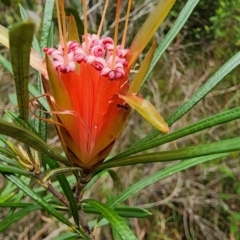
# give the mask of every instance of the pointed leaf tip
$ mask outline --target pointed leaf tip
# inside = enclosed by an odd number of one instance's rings
[[[135,94],[139,91],[142,86],[143,85],[146,74],[147,73],[153,57],[156,47],[156,40],[155,38],[150,49],[146,55],[141,65],[130,86],[129,93]]]
[[[169,132],[169,128],[167,124],[154,106],[147,100],[131,94],[125,95],[127,96],[119,95],[120,99],[121,98],[125,101],[140,114],[152,125],[157,129],[164,133],[168,133]]]
[[[28,107],[29,95],[28,90],[29,74],[30,58],[30,54],[34,33],[35,28],[35,24],[29,21],[19,23],[15,24],[9,31],[9,41],[11,60],[12,65],[17,97],[19,107],[19,111],[20,115],[24,120],[28,120]]]
[[[134,64],[140,54],[146,46],[157,30],[168,14],[174,4],[176,0],[160,0],[159,2],[146,20],[143,24],[142,26],[135,37],[129,49],[129,51],[127,55],[127,59],[129,67],[131,68]]]

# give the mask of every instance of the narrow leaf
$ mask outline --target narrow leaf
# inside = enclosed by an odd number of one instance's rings
[[[160,43],[155,52],[150,66],[144,80],[144,83],[147,78],[148,78],[154,67],[162,55],[166,50],[173,40],[175,38],[186,22],[194,9],[200,0],[188,0],[179,14],[176,20],[165,37],[164,38]]]
[[[9,32],[9,39],[10,47],[11,61],[13,69],[15,83],[17,98],[18,102],[20,115],[24,120],[28,120],[28,104],[29,98],[28,93],[29,71],[30,54],[33,37],[35,26],[32,22],[26,21],[27,22],[20,23],[13,26]]]
[[[54,6],[54,1],[50,0],[48,0],[45,2],[44,9],[42,25],[41,38],[40,45],[41,49],[48,46],[48,43],[50,32],[51,27],[52,23],[52,17]]]
[[[148,217],[152,215],[152,213],[145,209],[137,207],[121,206],[114,208],[114,210],[119,216],[127,218],[144,218]],[[83,205],[83,209],[85,213],[100,214],[102,213],[98,211],[98,210],[87,205]]]
[[[87,199],[82,201],[84,202],[95,208],[99,211],[100,211],[103,216],[107,219],[112,226],[119,234],[123,240],[137,240],[137,239],[131,230],[127,225],[126,222],[121,219],[121,217],[119,217],[115,211],[114,211],[109,207],[102,203],[95,200]]]
[[[70,209],[75,222],[79,227],[79,221],[78,208],[77,203],[73,194],[73,192],[70,186],[68,181],[65,176],[66,175],[60,174],[62,175],[57,175],[56,177],[64,193],[68,200],[70,205]],[[50,168],[54,171],[54,169],[59,169],[60,166],[59,165],[56,161],[53,161],[45,157],[44,156],[44,161],[48,164]]]
[[[137,73],[134,77],[133,81],[132,81],[130,86],[129,93],[133,93],[131,94],[137,93],[140,89],[142,85],[145,78],[145,76],[149,68],[150,63],[151,63],[154,52],[156,48],[156,39],[155,39],[150,49],[146,55],[142,63],[141,64],[139,69]]]
[[[21,168],[15,166],[5,165],[0,163],[0,172],[3,173],[13,173],[22,175],[27,176],[29,177],[30,173],[26,171],[21,169]],[[0,159],[1,161],[1,156]]]
[[[68,33],[68,41],[77,41],[79,44],[80,42],[78,31],[77,25],[75,19],[73,15],[71,14],[69,18]]]
[[[0,134],[6,135],[11,137],[21,142],[26,144],[34,149],[43,153],[49,157],[61,162],[65,164],[66,165],[71,165],[69,161],[64,157],[60,155],[55,153],[42,139],[32,133],[32,132],[21,127],[11,123],[8,123],[2,120],[0,120]]]
[[[0,24],[0,43],[7,47],[8,49],[9,47],[9,41],[8,32],[9,32],[7,28],[6,28]]]
[[[128,94],[128,95],[125,96],[121,95],[118,96],[121,98],[125,101],[140,114],[152,125],[159,130],[165,133],[168,133],[169,129],[167,125],[162,117],[154,106],[147,100],[141,98],[137,96]]]
[[[37,39],[34,33],[33,37],[32,46],[35,51],[39,54],[40,54],[41,56],[42,52],[41,50]],[[20,5],[19,4],[20,13],[23,21],[25,21],[29,20],[28,14],[27,13],[25,9]]]
[[[130,45],[129,51],[127,55],[127,59],[130,67],[134,64],[139,55],[143,50],[153,36],[160,25],[164,20],[175,2],[175,0],[160,0],[156,7],[154,9],[150,14],[149,16],[140,29],[134,39],[131,46]]]
[[[112,200],[109,204],[110,207],[113,208],[123,202],[127,199],[135,194],[140,192],[140,190],[145,188],[150,185],[165,178],[175,174],[178,172],[182,171],[189,168],[200,164],[209,161],[223,157],[227,156],[227,154],[217,154],[215,155],[207,156],[196,158],[194,158],[183,161],[161,170],[144,179],[143,179],[136,183],[132,185]]]
[[[40,92],[30,83],[29,82],[28,89],[29,91],[33,97],[37,97],[41,96]],[[39,98],[37,100],[46,111],[50,111],[48,104],[45,98],[43,97]]]
[[[133,165],[143,163],[161,162],[178,160],[209,155],[220,153],[227,153],[240,150],[239,141],[240,141],[240,137],[229,139],[220,141],[206,144],[202,144],[197,146],[186,147],[181,149],[168,151],[163,151],[155,153],[150,153],[139,155],[117,160],[112,161],[108,161],[97,168],[93,170],[93,172],[108,168],[123,166]]]
[[[78,235],[75,233],[69,232],[65,232],[67,233],[60,234],[59,236],[52,238],[52,240],[73,240],[78,238]]]
[[[167,143],[181,138],[206,129],[215,126],[235,120],[240,118],[240,107],[236,107],[238,108],[231,109],[227,111],[222,112],[194,123],[163,136],[160,136],[159,138],[151,140],[145,143],[135,147],[127,150],[108,160],[114,160],[129,156],[133,154],[159,146],[165,143]]]
[[[36,193],[20,179],[17,177],[13,175],[10,175],[6,174],[5,177],[14,184],[26,194],[37,203],[45,210],[60,221],[65,224],[71,227],[73,227],[73,226],[63,215],[58,212],[49,204],[40,196]]]
[[[240,52],[236,54],[228,61],[210,78],[209,78],[207,82],[200,87],[198,91],[194,93],[190,99],[189,99],[174,112],[167,120],[168,125],[170,126],[179,119],[183,116],[190,110],[202,99],[218,84],[223,80],[225,76],[231,72],[234,68],[240,64]],[[161,133],[157,130],[154,130],[153,132],[146,137],[142,139],[136,144],[129,149],[133,150],[136,147],[142,145],[143,145],[147,142],[153,139]]]
[[[30,131],[34,134],[37,135],[37,133],[34,128],[30,125],[30,123],[24,120],[17,115],[15,113],[8,110],[6,112],[7,115],[13,122],[14,123],[17,125],[21,126],[26,129]]]
[[[42,180],[44,182],[46,182],[52,178],[64,173],[76,171],[82,171],[82,169],[78,167],[63,167],[65,168],[57,167],[59,168],[55,168],[47,172]]]
[[[48,79],[48,74],[46,69],[46,65],[45,62],[37,52],[32,49],[31,51],[30,64],[31,66],[37,70],[47,79]],[[8,33],[9,33],[8,29],[0,25],[0,43],[1,43],[7,47],[9,48],[9,40]]]
[[[13,73],[12,66],[10,62],[6,59],[4,58],[2,54],[0,54],[0,65],[2,65],[5,69],[11,73]]]

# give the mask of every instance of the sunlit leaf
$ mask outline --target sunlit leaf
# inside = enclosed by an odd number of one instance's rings
[[[79,34],[78,35],[78,30],[74,16],[71,14],[69,18],[68,33],[68,41],[78,41],[76,42],[80,43]]]
[[[197,91],[176,110],[166,121],[168,124],[170,126],[179,119],[183,116],[191,109],[202,99],[218,84],[222,81],[227,74],[228,74],[235,68],[239,65],[240,61],[240,52],[236,54],[221,67],[213,76],[208,79],[208,81],[201,86],[198,91]],[[144,148],[144,145],[148,142],[153,139],[160,134],[160,131],[156,130],[155,130],[150,134],[148,135],[133,146],[129,149],[133,150],[141,146]]]
[[[132,82],[131,82],[129,90],[129,93],[133,93],[131,94],[137,93],[140,89],[142,85],[146,74],[149,68],[150,64],[152,60],[153,55],[156,48],[156,39],[155,39],[149,51],[146,55],[143,61],[140,66],[139,70],[138,71],[135,75]]]
[[[104,204],[95,200],[89,199],[87,199],[82,202],[85,202],[91,206],[97,209],[109,222],[112,226],[119,234],[123,240],[137,240],[137,239],[133,233],[124,221],[118,216],[116,212],[111,209],[111,208]]]
[[[125,96],[121,95],[119,97],[123,99],[125,101],[140,114],[152,125],[159,130],[165,133],[168,133],[169,129],[168,126],[162,117],[154,106],[147,100],[146,100],[134,95],[129,94]]]
[[[173,40],[179,33],[179,32],[182,28],[188,19],[194,9],[200,0],[188,0],[179,14],[176,20],[171,27],[169,31],[166,35],[161,41],[155,52],[151,63],[147,73],[146,74],[144,81],[148,78],[154,67],[162,55],[166,50]]]
[[[154,9],[150,14],[149,16],[140,29],[134,39],[129,49],[129,51],[127,55],[127,59],[129,63],[129,67],[131,67],[135,62],[139,55],[143,50],[153,36],[160,25],[164,20],[171,9],[175,1],[176,0],[160,0],[156,7]]]
[[[9,48],[9,42],[8,31],[9,33],[8,29],[1,25],[0,26],[0,43]]]

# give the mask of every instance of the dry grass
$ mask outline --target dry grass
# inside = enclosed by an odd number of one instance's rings
[[[227,159],[221,160],[195,167],[160,181],[141,191],[135,196],[129,199],[126,203],[133,206],[140,206],[148,209],[153,213],[152,217],[145,219],[131,219],[130,223],[139,240],[201,240],[205,239],[214,240],[235,240],[240,239],[239,233],[234,234],[230,231],[236,223],[236,228],[240,228],[240,221],[233,218],[234,213],[240,213],[240,189],[238,185],[240,178],[240,159],[234,155]],[[165,54],[159,62],[149,80],[142,89],[141,94],[149,99],[159,110],[166,119],[199,88],[221,65],[223,60],[214,58],[209,52],[217,51],[217,46],[201,45],[197,43],[187,43],[180,34],[170,46]],[[236,74],[232,73],[211,93],[171,127],[171,131],[222,111],[239,105],[238,89],[240,85],[235,83],[234,78]],[[38,240],[42,239],[47,240],[51,239],[66,228],[59,224],[43,212],[37,211],[30,214],[19,222],[13,225],[5,232],[0,234],[0,239],[13,240]],[[235,121],[206,130],[202,133],[198,133],[154,149],[152,151],[180,148],[185,146],[214,141],[238,135],[240,121]],[[120,152],[150,133],[152,129],[138,114],[132,112],[130,120],[115,146],[113,152]],[[127,187],[141,179],[152,174],[170,164],[156,163],[123,168],[117,170],[123,188]],[[95,198],[104,202],[108,197],[117,195],[120,190],[108,176],[99,179],[87,193],[86,197]],[[158,1],[134,1],[134,9],[131,15],[130,32],[134,34],[143,20]],[[1,107],[10,108],[8,97],[13,85],[10,75],[0,68],[1,85]],[[91,1],[92,6],[89,10],[89,17],[92,29],[96,31],[103,1]],[[112,240],[112,234],[108,226],[97,230],[96,240]],[[110,13],[104,24],[104,35],[112,31],[114,24]],[[163,27],[157,34],[158,41],[162,40]],[[7,210],[1,210],[0,218],[7,214]],[[167,20],[165,26],[171,25]]]

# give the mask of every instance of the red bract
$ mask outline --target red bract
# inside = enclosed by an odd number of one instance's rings
[[[108,155],[111,150],[114,143],[124,126],[129,115],[131,108],[137,110],[148,122],[161,131],[167,133],[169,129],[166,123],[153,105],[148,101],[137,96],[138,91],[141,87],[154,53],[156,45],[155,40],[146,56],[133,80],[130,82],[130,71],[140,54],[151,39],[155,32],[170,10],[176,0],[160,0],[159,2],[142,26],[135,37],[129,49],[125,49],[129,15],[131,6],[131,0],[128,3],[125,26],[123,32],[123,38],[120,46],[117,44],[118,36],[118,21],[120,17],[121,0],[117,0],[117,4],[115,24],[114,38],[107,37],[103,38],[100,37],[101,30],[106,13],[108,0],[106,2],[98,32],[97,34],[90,35],[87,30],[87,14],[86,0],[82,0],[84,17],[84,33],[81,44],[78,38],[78,34],[76,24],[74,18],[70,16],[68,31],[66,28],[66,20],[64,10],[64,1],[61,0],[61,9],[62,17],[60,17],[60,13],[58,0],[56,0],[60,38],[60,43],[57,49],[45,47],[44,51],[46,52],[46,63],[32,49],[30,64],[35,68],[40,71],[43,77],[43,83],[46,94],[56,126],[58,134],[65,152],[71,162],[85,169],[92,169],[102,162]],[[8,30],[0,25],[0,42],[8,47]]]
[[[64,3],[61,0],[62,22],[61,24],[58,1],[56,1],[61,42],[57,49],[49,48],[43,49],[51,58],[51,63],[47,56],[46,61],[49,81],[43,81],[45,90],[51,96],[48,100],[53,114],[54,119],[58,124],[56,125],[58,133],[64,149],[67,156],[73,163],[86,169],[94,168],[106,158],[111,150],[116,139],[123,128],[129,115],[131,107],[134,108],[154,126],[167,133],[168,129],[167,125],[154,107],[146,100],[140,98],[136,95],[141,85],[151,60],[155,48],[155,44],[153,44],[144,66],[139,69],[139,73],[133,81],[131,87],[129,80],[130,70],[137,58],[153,35],[158,25],[163,19],[150,16],[143,27],[138,34],[129,50],[124,48],[126,36],[127,24],[128,20],[126,21],[123,39],[121,45],[117,45],[118,27],[118,23],[120,12],[121,1],[117,0],[116,23],[114,39],[109,37],[101,38],[100,35],[102,23],[97,34],[89,34],[87,31],[86,1],[83,1],[84,19],[84,35],[81,43],[73,36],[77,36],[75,22],[71,17],[69,25],[71,29],[75,29],[75,33],[71,30],[68,37],[72,41],[67,41],[67,31],[65,25]],[[165,7],[165,16],[170,9],[174,1],[165,1],[160,4],[153,14],[156,15],[161,7]],[[127,14],[127,20],[130,11],[131,1],[129,2]],[[102,20],[105,18],[107,3],[104,9]],[[145,40],[143,39],[144,29],[147,30]]]
[[[64,49],[60,44],[58,49],[46,48],[43,50],[52,57],[52,64],[47,61],[49,77],[49,83],[44,80],[45,91],[49,93],[53,98],[49,101],[52,111],[61,113],[54,115],[55,121],[61,124],[57,126],[60,138],[66,153],[72,162],[85,168],[90,168],[105,159],[109,153],[116,139],[123,127],[130,112],[130,107],[118,96],[127,94],[129,85],[128,74],[126,69],[127,65],[125,58],[127,51],[118,46],[114,64],[112,68],[113,50],[113,41],[110,37],[101,39],[95,35],[88,35],[88,42],[83,41],[82,44],[72,41],[67,43],[67,59],[64,59]]]

